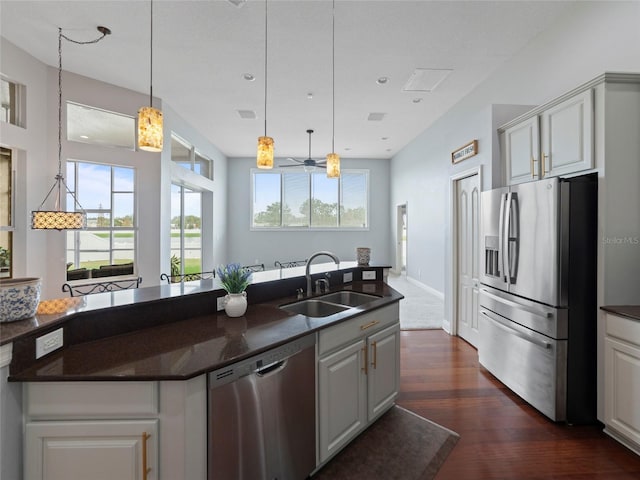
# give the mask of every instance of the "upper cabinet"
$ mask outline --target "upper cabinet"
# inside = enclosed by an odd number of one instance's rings
[[[500,130],[503,149],[503,158],[506,171],[506,183],[510,185],[543,178],[570,174],[594,168],[593,145],[594,115],[593,102],[593,89],[588,89],[541,110],[528,113]]]
[[[588,89],[543,112],[540,119],[541,127],[541,144],[539,170],[541,177],[556,176],[564,175],[593,168],[593,130],[594,126],[593,89]]]

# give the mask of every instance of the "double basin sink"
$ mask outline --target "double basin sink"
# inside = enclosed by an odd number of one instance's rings
[[[326,317],[367,303],[380,297],[376,295],[350,291],[339,291],[300,301],[288,304],[282,305],[279,308],[295,313],[304,315],[310,317]]]

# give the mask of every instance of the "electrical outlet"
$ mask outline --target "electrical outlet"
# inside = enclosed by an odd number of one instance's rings
[[[343,283],[348,283],[353,281],[353,273],[351,272],[347,273],[344,273],[343,276]]]
[[[217,311],[220,311],[224,309],[224,305],[225,297],[217,297]]]
[[[36,341],[36,359],[40,358],[45,355],[62,347],[63,345],[63,328],[59,328],[59,329],[37,338]]]
[[[375,270],[371,270],[367,271],[368,270],[363,270],[362,273],[362,279],[365,280],[376,280],[376,272]]]

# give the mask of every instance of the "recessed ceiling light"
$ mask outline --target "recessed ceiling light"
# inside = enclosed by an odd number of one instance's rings
[[[307,99],[313,99],[313,94],[312,92],[308,92],[307,95]]]
[[[227,2],[232,4],[238,8],[241,8],[246,2],[246,0],[226,0],[229,1]]]
[[[346,151],[350,151],[351,149],[351,147],[345,147],[344,150]]]
[[[243,75],[243,79],[245,79],[247,81],[253,81],[255,80],[255,76],[253,74],[249,73],[244,73]]]
[[[388,77],[382,76],[377,79],[376,82],[379,85],[385,85],[389,81]]]
[[[415,98],[411,101],[415,104],[417,104],[422,102],[422,98]]]
[[[86,135],[80,135],[80,138],[85,139],[87,139],[90,138]]]
[[[381,112],[371,112],[370,114],[369,112],[368,119],[370,121],[382,121],[384,118],[386,114],[387,113]]]
[[[381,140],[385,141],[389,139],[389,137],[381,137]]]

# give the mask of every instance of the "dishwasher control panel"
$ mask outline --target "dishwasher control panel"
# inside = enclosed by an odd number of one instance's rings
[[[263,353],[240,361],[213,371],[208,374],[209,388],[215,388],[229,383],[279,362],[283,361],[295,355],[299,352],[307,348],[314,346],[316,342],[316,334],[311,334],[275,348]]]

